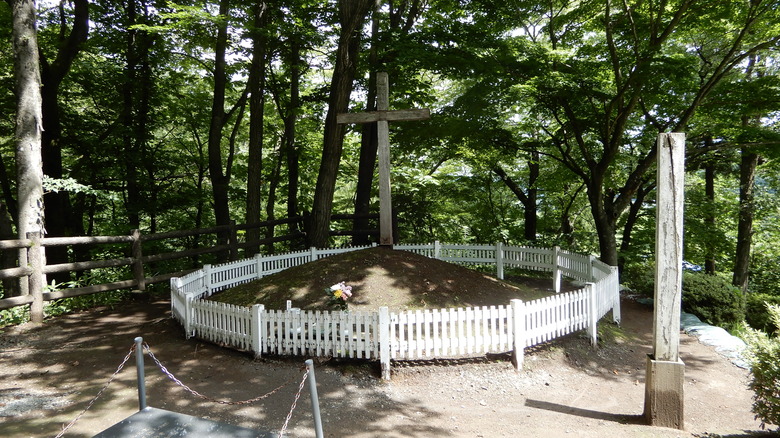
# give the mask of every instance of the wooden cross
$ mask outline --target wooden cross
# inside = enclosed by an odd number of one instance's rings
[[[405,121],[424,120],[430,118],[430,109],[423,109],[389,110],[389,81],[387,72],[378,72],[377,77],[377,111],[368,111],[360,113],[342,113],[337,115],[337,124],[344,124],[358,123],[359,124],[377,122],[379,173],[380,219],[380,245],[393,245],[392,228],[392,213],[390,185],[390,165],[389,132],[388,121]]]

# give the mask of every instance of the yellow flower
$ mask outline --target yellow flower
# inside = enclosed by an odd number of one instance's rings
[[[337,298],[341,298],[342,294],[342,290],[341,289],[337,289],[334,293],[334,297]]]

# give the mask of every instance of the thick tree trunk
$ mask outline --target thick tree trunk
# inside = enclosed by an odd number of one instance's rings
[[[214,76],[212,105],[208,139],[208,151],[209,175],[212,186],[213,204],[216,225],[230,225],[229,202],[229,187],[230,173],[223,171],[222,152],[222,144],[223,130],[226,120],[226,114],[224,106],[227,80],[226,67],[226,51],[228,39],[227,17],[230,10],[229,0],[220,0],[219,14],[223,19],[218,26],[215,48]],[[218,238],[218,244],[226,244],[229,238],[228,233],[219,233]],[[225,259],[228,254],[221,254],[220,258]]]
[[[310,246],[324,247],[328,245],[330,219],[338,169],[343,147],[344,126],[336,123],[336,115],[347,110],[357,64],[362,29],[365,18],[374,2],[373,0],[340,0],[338,5],[341,30],[336,56],[336,61],[330,89],[329,106],[324,128],[323,150],[312,209]]]
[[[267,22],[267,4],[263,1],[257,1],[253,8],[253,24],[254,28],[251,33],[253,48],[249,74],[250,114],[246,210],[246,224],[254,224],[260,222],[262,181],[262,153],[264,130],[264,109],[265,101],[264,97],[266,74],[266,63],[267,41],[263,30]],[[247,230],[246,241],[256,241],[260,238],[261,230],[255,228]],[[246,247],[246,256],[251,256],[259,251],[259,246]]]
[[[618,262],[616,230],[617,220],[619,215],[615,213],[605,205],[604,195],[601,190],[603,182],[591,182],[587,187],[591,210],[599,241],[600,258],[603,262],[613,266],[617,266]]]
[[[40,58],[42,84],[41,89],[43,123],[42,146],[43,172],[49,177],[57,179],[63,177],[62,130],[58,98],[61,83],[69,71],[83,44],[87,40],[89,25],[88,0],[73,0],[74,17],[70,34],[62,39],[55,59],[50,63],[44,58]],[[72,218],[68,191],[60,191],[47,193],[44,198],[47,220],[45,226],[46,234],[50,236],[65,236],[73,234],[71,224],[81,218]],[[68,261],[67,248],[63,246],[47,248],[46,256],[48,264],[63,263]],[[68,272],[50,275],[57,283],[69,280]],[[65,35],[65,18],[62,16],[63,27],[61,35]]]
[[[370,123],[362,125],[362,134],[355,203],[355,213],[358,217],[353,222],[353,231],[365,230],[369,228],[369,219],[365,216],[370,213],[370,204],[378,151],[378,144],[377,127],[376,123]],[[360,246],[369,244],[370,240],[369,236],[361,233],[353,236],[352,241],[353,245]],[[369,91],[369,102],[373,101],[373,106],[368,106],[367,110],[376,110],[375,100],[377,87],[373,86],[373,96],[370,88]],[[376,75],[372,73],[374,81]]]
[[[42,148],[42,111],[41,80],[39,64],[39,54],[36,30],[36,13],[34,0],[16,0],[12,2],[13,24],[12,34],[13,38],[15,90],[17,101],[15,140],[17,171],[18,210],[17,231],[19,238],[27,238],[27,233],[42,233],[44,220],[42,183],[43,179]],[[23,286],[22,291],[28,290]]]
[[[753,223],[755,208],[755,195],[754,191],[756,171],[760,157],[747,148],[743,148],[740,169],[740,193],[738,230],[736,254],[732,283],[743,290],[747,291],[749,276],[749,270],[753,230]]]
[[[354,207],[356,217],[353,222],[353,231],[357,232],[369,229],[369,219],[365,216],[370,213],[370,206],[374,177],[378,154],[378,135],[376,122],[361,125],[361,146],[359,158],[358,177]],[[376,111],[377,85],[377,80],[379,21],[378,13],[379,1],[375,5],[372,21],[371,45],[369,53],[369,70],[368,92],[366,98],[366,111]],[[356,233],[352,238],[352,245],[357,246],[369,245],[371,236],[361,233]]]

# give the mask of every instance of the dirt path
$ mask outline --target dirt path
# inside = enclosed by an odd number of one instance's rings
[[[686,365],[686,432],[642,425],[645,356],[649,351],[652,310],[632,302],[623,302],[623,334],[608,325],[602,325],[604,339],[613,339],[594,351],[581,335],[575,335],[527,353],[525,369],[516,373],[504,357],[465,361],[443,361],[425,364],[395,364],[393,380],[388,384],[374,377],[373,365],[327,363],[316,368],[326,436],[333,437],[406,437],[623,436],[640,437],[763,436],[750,410],[752,392],[747,389],[748,374],[690,336],[682,335],[681,355]],[[181,380],[209,396],[237,400],[255,397],[290,379],[296,381],[257,405],[221,406],[193,398],[171,383],[149,360],[146,367],[149,405],[246,427],[279,430],[289,410],[301,375],[301,361],[271,359],[258,361],[240,353],[185,338],[180,327],[170,319],[168,302],[135,302],[113,311],[96,311],[62,317],[38,327],[24,326],[5,329],[0,337],[0,437],[30,437],[55,436],[65,424],[76,416],[109,378],[130,349],[134,336],[143,336],[157,357]],[[132,360],[105,393],[65,436],[87,438],[132,414],[137,408],[135,369]],[[308,397],[305,393],[290,423],[290,436],[314,437]]]

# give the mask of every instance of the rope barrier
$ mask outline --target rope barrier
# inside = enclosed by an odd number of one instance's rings
[[[147,343],[143,342],[143,347],[156,364],[161,371],[166,376],[177,385],[194,396],[214,403],[226,405],[239,405],[250,404],[264,399],[276,393],[283,388],[296,379],[297,375],[267,393],[257,397],[250,399],[238,401],[222,400],[209,397],[191,388],[182,382],[171,373],[160,361],[153,353]],[[136,346],[134,343],[129,351],[113,374],[96,395],[78,415],[64,427],[54,438],[60,438],[87,412],[115,379],[122,370],[127,362],[136,350]],[[284,435],[297,404],[304,386],[304,384],[310,372],[307,368],[303,367],[305,370],[303,377],[289,412],[279,434],[280,438]]]

